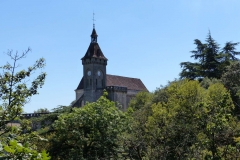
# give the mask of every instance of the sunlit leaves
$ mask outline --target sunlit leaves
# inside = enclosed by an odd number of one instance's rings
[[[119,135],[124,131],[127,126],[126,121],[127,117],[123,112],[116,107],[114,102],[110,102],[105,96],[102,96],[97,102],[87,103],[84,107],[80,108],[73,108],[72,113],[64,113],[60,115],[53,125],[55,135],[51,141],[52,145],[52,149],[50,150],[50,154],[54,157],[64,158],[71,157],[81,159],[87,158],[90,159],[108,159],[111,157],[118,157],[118,153],[121,147],[118,141]]]
[[[11,124],[13,120],[17,120],[23,112],[23,107],[30,99],[33,95],[37,94],[38,89],[41,88],[45,81],[46,73],[40,72],[36,79],[31,79],[34,73],[45,66],[45,60],[42,58],[36,61],[37,62],[26,70],[22,69],[23,70],[19,69],[19,61],[23,58],[25,58],[30,49],[28,49],[21,54],[17,53],[19,52],[14,53],[10,50],[7,54],[13,62],[11,63],[7,62],[7,64],[0,67],[1,70],[0,75],[0,141],[2,146],[0,152],[0,156],[5,157],[8,159],[34,159],[38,160],[43,159],[50,159],[44,150],[42,153],[37,152],[37,147],[31,142],[37,140],[41,140],[41,138],[33,132],[30,132],[29,123],[27,120],[23,120],[21,126],[17,127],[6,125]]]
[[[239,123],[232,114],[234,107],[230,95],[224,86],[218,82],[209,83],[203,88],[198,81],[180,80],[182,81],[175,81],[155,93],[154,98],[154,103],[150,104],[150,111],[149,108],[149,103],[145,105],[133,113],[132,132],[127,141],[129,146],[135,149],[131,150],[131,156],[139,159],[143,158],[152,159],[204,159],[202,158],[216,159],[223,157],[228,160],[231,157],[239,155],[237,144],[239,135]],[[160,96],[158,99],[156,96]]]
[[[7,154],[8,152],[8,156],[3,156],[8,159],[26,159],[43,160],[50,160],[50,158],[47,154],[46,151],[42,151],[42,153],[38,153],[37,151],[33,150],[28,146],[24,146],[16,141],[17,140],[10,140],[9,143],[9,145],[4,145],[4,149]]]
[[[23,58],[25,58],[30,49],[29,49],[19,55],[17,51],[14,55],[12,50],[7,53],[12,60],[12,64],[8,63],[5,65],[1,67],[2,71],[2,73],[0,73],[0,100],[2,112],[0,114],[0,129],[4,129],[6,124],[7,123],[17,117],[22,113],[22,107],[30,100],[31,96],[37,94],[37,90],[43,86],[46,77],[46,73],[43,73],[43,72],[38,75],[36,79],[30,79],[30,75],[31,77],[37,69],[42,69],[45,65],[45,60],[42,58],[36,61],[36,63],[34,64],[26,70],[19,70],[18,65],[19,61]],[[28,82],[32,80],[32,82]]]

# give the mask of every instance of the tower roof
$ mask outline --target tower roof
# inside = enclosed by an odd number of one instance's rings
[[[87,50],[87,51],[84,56],[81,60],[89,59],[93,58],[97,58],[105,60],[107,60],[107,58],[106,58],[101,50],[101,49],[98,43],[97,42],[97,36],[98,36],[95,29],[94,27],[91,35],[91,42]]]
[[[91,37],[97,37],[98,36],[94,27],[92,31]]]
[[[93,58],[97,58],[105,60],[107,60],[107,59],[102,52],[99,45],[97,44],[99,43],[90,43],[90,44],[87,51],[84,56],[81,60],[89,59]]]

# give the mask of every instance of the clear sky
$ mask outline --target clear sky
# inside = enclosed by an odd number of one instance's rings
[[[39,95],[34,96],[28,104],[24,108],[24,112],[32,112],[40,108],[46,108],[51,109],[61,105],[69,105],[75,98],[75,90],[83,74],[82,69],[81,59],[84,55],[90,43],[90,36],[93,27],[92,16],[94,10],[96,29],[98,36],[98,42],[104,54],[108,59],[107,72],[109,74],[129,77],[140,78],[148,89],[149,91],[153,91],[161,85],[166,85],[168,81],[174,80],[174,78],[179,78],[180,68],[179,62],[192,61],[190,51],[196,48],[192,40],[197,39],[204,41],[210,29],[213,38],[222,46],[228,41],[240,42],[240,0],[71,0],[67,1],[53,0],[0,0],[0,66],[4,65],[9,59],[5,53],[9,50],[22,52],[29,47],[33,50],[23,61],[19,62],[23,69],[34,63],[37,59],[42,57],[46,59],[46,66],[43,71],[47,73],[45,85],[39,91]]]

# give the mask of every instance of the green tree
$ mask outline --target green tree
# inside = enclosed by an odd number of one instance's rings
[[[209,33],[206,39],[206,43],[202,43],[199,39],[194,40],[194,44],[196,45],[196,50],[191,51],[192,55],[191,57],[199,61],[194,63],[190,62],[184,62],[180,63],[181,67],[183,68],[180,74],[181,79],[182,78],[195,79],[201,79],[205,77],[212,78],[217,78],[217,79],[221,78],[222,74],[224,73],[225,69],[226,66],[230,65],[230,62],[235,61],[237,61],[236,55],[240,55],[240,52],[236,52],[236,46],[240,43],[237,43],[227,42],[223,48],[221,50],[217,42],[214,40],[209,31]]]
[[[53,128],[55,132],[54,135],[50,141],[51,145],[50,151],[50,155],[55,159],[116,159],[120,159],[122,154],[123,146],[119,143],[118,139],[119,137],[127,127],[126,121],[127,117],[123,112],[116,107],[114,102],[109,101],[106,97],[106,92],[105,94],[96,101],[98,102],[88,103],[83,107],[81,108],[73,108],[71,113],[66,114],[64,113],[60,115],[53,125]]]
[[[42,137],[43,137],[49,141],[43,141],[39,140],[32,142],[36,145],[39,152],[43,150],[49,150],[51,143],[49,142],[55,134],[53,127],[54,122],[56,121],[61,114],[70,114],[73,108],[70,106],[58,106],[57,108],[51,109],[53,110],[51,113],[47,114],[43,114],[38,117],[34,117],[28,120],[31,122],[31,125],[34,124],[40,125],[41,127],[36,129],[37,134]],[[57,145],[56,147],[58,147]]]
[[[45,65],[45,60],[42,58],[38,60],[30,67],[26,70],[18,70],[19,65],[18,64],[21,59],[25,58],[30,51],[29,48],[20,55],[17,51],[14,55],[13,51],[8,51],[7,55],[11,58],[12,64],[8,63],[0,67],[3,70],[0,74],[0,142],[2,147],[0,147],[0,156],[6,157],[9,159],[29,159],[33,158],[37,159],[41,158],[46,159],[50,159],[45,152],[39,153],[36,150],[36,146],[31,146],[32,140],[39,136],[32,133],[28,133],[24,124],[26,121],[19,127],[9,126],[8,124],[14,120],[18,120],[23,111],[23,107],[30,99],[33,95],[37,94],[38,89],[42,87],[45,81],[46,73],[42,72],[36,78],[31,81],[30,77],[32,77],[33,73],[39,69],[42,69]],[[24,134],[25,130],[27,132]]]
[[[208,87],[203,88],[198,81],[180,80],[182,81],[174,81],[167,86],[159,89],[155,96],[160,96],[153,99],[157,102],[149,105],[146,105],[139,110],[132,112],[133,120],[130,125],[132,129],[128,137],[126,140],[128,148],[132,149],[132,153],[131,157],[137,159],[221,159],[231,159],[239,156],[239,123],[236,118],[232,115],[233,105],[230,95],[223,85],[218,82],[210,83]]]
[[[35,111],[33,112],[36,113],[50,113],[50,111],[46,108],[41,108]]]
[[[145,106],[147,103],[151,103],[152,99],[152,97],[153,97],[151,93],[147,92],[140,92],[135,96],[137,97],[135,97],[130,101],[129,106],[131,108],[134,110],[138,110]]]
[[[198,134],[199,142],[200,146],[204,146],[202,147],[211,153],[207,155],[213,159],[222,159],[220,158],[229,159],[225,156],[229,153],[228,152],[227,148],[232,145],[235,145],[233,141],[234,138],[233,135],[238,132],[233,132],[237,129],[239,130],[239,128],[235,128],[237,126],[233,125],[238,121],[233,117],[232,113],[234,106],[229,93],[227,91],[222,84],[217,83],[210,86],[207,91],[206,96],[206,100],[201,107],[203,108],[199,118],[200,122],[201,130]]]
[[[240,108],[240,62],[238,61],[234,61],[236,62],[232,62],[226,69],[226,72],[222,75],[221,80],[225,87],[229,90],[233,101],[235,106],[236,114],[239,114]]]
[[[146,147],[148,143],[145,139],[147,138],[145,138],[148,134],[148,132],[146,132],[146,125],[148,118],[148,116],[152,114],[151,105],[152,104],[150,100],[151,99],[145,99],[145,102],[138,98],[142,97],[140,96],[136,96],[138,97],[132,101],[136,101],[133,103],[131,103],[132,106],[128,108],[127,114],[131,116],[130,117],[128,122],[128,126],[130,127],[121,138],[121,140],[125,147],[124,148],[124,152],[126,153],[126,157],[130,158],[131,159],[142,159],[147,156],[146,155],[147,149]],[[138,106],[133,106],[134,104],[136,105],[140,105],[140,107]],[[134,108],[139,108],[135,111]],[[150,97],[153,95],[151,95],[145,97]]]
[[[0,73],[0,125],[0,129],[2,133],[3,134],[6,127],[6,124],[11,121],[18,117],[19,117],[23,110],[23,106],[30,100],[31,96],[37,94],[37,90],[43,86],[46,75],[44,72],[39,74],[36,79],[33,80],[29,86],[26,82],[31,75],[37,70],[43,68],[45,65],[45,60],[42,58],[36,61],[34,65],[30,67],[29,66],[27,70],[23,70],[17,71],[18,67],[18,61],[26,57],[27,53],[31,51],[29,49],[22,53],[23,54],[18,54],[18,51],[14,54],[11,50],[7,53],[10,57],[13,62],[12,64],[8,63],[0,68],[2,69],[2,73]]]

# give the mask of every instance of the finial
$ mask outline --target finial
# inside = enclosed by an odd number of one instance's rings
[[[93,20],[92,18],[93,22],[93,27],[95,30],[95,22],[94,24],[95,20],[95,17],[94,19],[95,13],[93,11]]]

